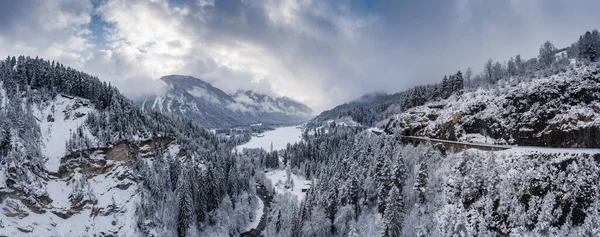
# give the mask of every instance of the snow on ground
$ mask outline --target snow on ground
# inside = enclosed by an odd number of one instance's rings
[[[492,88],[480,88],[476,90],[466,91],[460,95],[455,94],[446,99],[435,101],[429,101],[425,105],[413,107],[391,117],[391,118],[378,123],[379,127],[399,133],[407,131],[416,136],[439,137],[456,137],[459,141],[486,142],[485,136],[477,136],[466,134],[481,130],[477,121],[484,121],[487,125],[490,135],[494,133],[503,133],[503,137],[495,141],[488,138],[486,143],[505,144],[515,144],[514,137],[540,137],[545,136],[555,130],[568,131],[582,131],[587,128],[600,125],[600,104],[595,100],[597,96],[590,94],[592,101],[581,101],[582,97],[578,92],[591,91],[599,86],[596,66],[575,67],[577,68],[565,72],[539,78],[530,78],[514,77],[504,83]],[[556,114],[547,121],[541,118],[547,114]],[[564,93],[557,90],[564,87],[568,88]]]
[[[368,128],[367,131],[377,134],[382,134],[384,131],[376,127],[370,127],[372,128]]]
[[[258,227],[259,223],[261,218],[264,213],[264,205],[263,201],[259,198],[257,198],[258,203],[257,204],[257,209],[255,213],[254,214],[252,221],[247,224],[246,228],[242,228],[241,232],[245,232],[249,231]]]
[[[2,216],[16,209],[22,210],[29,213],[21,218],[0,218],[0,222],[3,226],[0,230],[0,236],[92,236],[101,232],[118,236],[136,236],[137,217],[135,212],[136,206],[139,201],[136,185],[132,185],[125,190],[115,188],[117,184],[130,183],[127,179],[120,181],[110,173],[88,179],[91,191],[95,196],[97,204],[88,204],[78,213],[66,219],[60,217],[52,213],[53,211],[64,212],[72,208],[68,196],[74,188],[65,180],[49,180],[47,186],[48,194],[52,200],[51,209],[42,214],[33,213],[19,201],[12,198],[5,199],[0,205],[0,210],[3,210]],[[127,172],[128,167],[119,166],[112,171],[113,174]],[[25,233],[16,228],[32,232]],[[113,203],[116,209],[111,211]]]
[[[510,146],[512,147],[508,150],[505,151],[510,152],[533,153],[559,153],[564,154],[562,153],[576,154],[574,153],[583,154],[600,154],[600,149],[588,148],[549,148],[541,147],[519,146]]]
[[[309,189],[311,186],[311,182],[303,177],[292,173],[291,177],[293,181],[293,187],[289,188],[290,189],[285,188],[285,183],[287,179],[286,171],[278,169],[279,170],[270,170],[265,173],[266,177],[270,180],[277,193],[281,194],[290,193],[298,198],[299,202],[303,200],[306,194],[305,192],[302,192],[302,189]]]
[[[484,136],[480,134],[476,134],[470,133],[471,134],[466,134],[462,137],[459,138],[459,141],[464,142],[474,143],[483,144],[498,144],[502,142],[501,140],[497,140],[492,138],[488,136]]]
[[[361,124],[355,121],[350,117],[348,116],[347,116],[333,120],[329,120],[326,122],[329,126],[330,125],[335,122],[336,126],[345,126],[352,127],[361,126]]]
[[[325,121],[322,126],[320,126],[308,129],[307,130],[307,134],[310,135],[315,135],[316,131],[322,134],[328,134],[334,123],[336,127],[342,126],[343,127],[359,127],[363,126],[359,123],[353,120],[351,117],[346,116],[333,120],[334,119]],[[370,131],[375,132],[377,132],[378,128],[371,128]]]
[[[264,132],[262,137],[252,137],[250,141],[242,145],[236,146],[237,151],[241,151],[245,148],[262,148],[269,151],[272,143],[273,147],[273,150],[278,150],[285,149],[288,143],[292,144],[301,141],[302,129],[295,126],[290,127],[280,127],[275,129],[275,130]]]
[[[181,150],[180,146],[177,144],[173,145],[170,145],[168,148],[168,154],[172,157],[176,157],[177,155]]]
[[[40,131],[42,135],[43,149],[43,153],[48,159],[45,165],[47,170],[55,172],[59,169],[61,158],[66,155],[66,141],[70,138],[70,134],[75,131],[80,125],[84,123],[88,113],[92,111],[91,105],[85,99],[72,99],[61,96],[57,96],[57,98],[46,105],[44,105],[38,110],[34,108],[34,116],[39,120]],[[48,121],[48,115],[52,115],[55,121]],[[80,105],[76,101],[85,102],[87,106]],[[78,113],[81,117],[77,116]],[[80,107],[73,109],[78,106]]]
[[[50,205],[54,208],[63,209],[67,209],[71,207],[71,204],[68,197],[72,190],[68,185],[67,181],[58,179],[60,180],[49,180],[46,186],[46,189],[51,200],[53,200]]]
[[[552,148],[546,147],[524,146],[498,145],[481,143],[467,142],[438,139],[424,137],[412,136],[405,136],[411,138],[417,138],[426,140],[434,142],[439,142],[451,144],[471,145],[484,147],[501,148],[505,148],[506,150],[495,151],[497,152],[520,153],[541,153],[554,154],[563,153],[576,154],[574,153],[583,154],[600,154],[600,148]],[[476,148],[470,148],[476,150]]]

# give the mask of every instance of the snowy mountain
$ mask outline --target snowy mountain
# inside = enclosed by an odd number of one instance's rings
[[[411,108],[381,123],[381,127],[390,133],[472,142],[551,147],[600,147],[600,140],[597,136],[600,132],[600,70],[595,66],[582,66],[559,74],[537,78],[515,78],[493,88],[487,89],[482,88],[461,94],[455,94],[446,99],[428,102],[424,105]]]
[[[251,171],[249,161],[237,160],[230,151],[237,145],[233,140],[219,138],[187,119],[168,117],[156,112],[142,110],[112,87],[92,76],[50,61],[21,56],[0,61],[0,236],[172,236],[188,234],[194,236],[218,236],[235,235],[257,226],[256,215],[263,208],[254,186],[258,182]]]
[[[285,97],[275,98],[250,91],[239,91],[233,95],[229,95],[208,83],[196,78],[188,76],[171,75],[160,78],[170,87],[164,95],[150,97],[138,102],[142,108],[157,111],[166,114],[178,115],[198,121],[202,126],[215,128],[239,126],[245,126],[258,123],[269,125],[291,125],[301,123],[307,120],[313,111],[308,107]]]

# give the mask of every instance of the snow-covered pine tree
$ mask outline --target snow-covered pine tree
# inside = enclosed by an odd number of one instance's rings
[[[541,68],[549,68],[555,60],[555,54],[557,50],[556,48],[550,41],[546,41],[539,49],[538,62],[539,63]]]
[[[425,189],[427,185],[428,173],[427,169],[427,165],[425,163],[421,163],[419,169],[413,188],[417,195],[418,201],[418,203],[423,204],[426,202],[426,198]]]
[[[354,211],[356,215],[356,217],[360,214],[360,209],[359,196],[361,192],[359,184],[357,179],[355,175],[353,175],[350,182],[349,189],[349,201],[348,203],[354,207]]]
[[[185,237],[188,229],[191,223],[193,223],[194,215],[194,209],[192,197],[191,187],[187,177],[183,176],[179,181],[178,187],[179,199],[179,206],[178,204],[179,210],[177,220],[177,232],[179,237]]]
[[[584,35],[580,36],[579,40],[577,43],[579,50],[579,58],[586,61],[593,62],[597,61],[600,56],[600,34],[597,29],[591,32],[587,31]]]
[[[445,75],[442,80],[441,89],[441,97],[444,99],[448,98],[451,93],[452,88],[451,83],[451,77],[449,80],[448,76]]]
[[[391,187],[391,173],[389,163],[385,157],[380,154],[377,158],[376,171],[377,185],[378,209],[379,213],[383,214],[385,210],[386,206],[386,202],[387,196]]]
[[[453,93],[458,93],[463,90],[464,86],[464,81],[463,76],[460,70],[454,75],[453,88]]]
[[[386,207],[384,215],[384,223],[385,227],[383,237],[391,237],[402,236],[402,229],[404,221],[404,202],[403,195],[397,187],[393,186],[390,191],[387,197],[386,202]]]

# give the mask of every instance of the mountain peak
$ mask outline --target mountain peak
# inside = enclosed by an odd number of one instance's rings
[[[168,75],[160,78],[163,81],[170,85],[181,86],[200,86],[205,87],[209,86],[212,87],[212,85],[211,84],[200,79],[192,76],[182,75]]]
[[[142,107],[159,111],[165,113],[173,113],[194,119],[209,127],[223,127],[238,126],[257,123],[263,123],[277,125],[300,123],[306,121],[313,111],[307,106],[287,98],[276,98],[250,90],[239,90],[232,94],[228,94],[206,82],[192,76],[178,75],[170,75],[159,78],[168,84],[170,89],[163,95],[152,98],[148,98],[141,103]]]

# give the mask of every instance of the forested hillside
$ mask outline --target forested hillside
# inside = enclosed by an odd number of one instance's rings
[[[553,151],[514,151],[488,152],[473,150],[457,152],[442,152],[428,145],[415,147],[403,144],[394,136],[375,133],[369,130],[359,131],[349,127],[337,126],[335,131],[309,139],[280,152],[294,172],[310,177],[315,184],[301,203],[293,206],[294,197],[279,195],[275,197],[266,231],[266,236],[505,236],[509,235],[526,236],[593,236],[599,234],[598,223],[600,211],[598,202],[600,161],[598,152],[574,152],[558,154]]]
[[[1,207],[0,234],[37,236],[49,234],[63,236],[108,235],[128,236],[140,234],[154,236],[239,234],[250,221],[258,201],[255,195],[252,163],[247,160],[238,160],[230,151],[235,142],[227,140],[221,140],[189,120],[168,117],[156,112],[142,111],[131,101],[121,95],[117,89],[89,75],[47,60],[22,56],[8,58],[0,62],[0,202]]]
[[[356,100],[335,107],[322,113],[308,122],[309,127],[318,127],[329,121],[335,120],[342,121],[352,121],[367,127],[373,126],[378,122],[404,110],[423,105],[428,102],[432,102],[445,100],[454,95],[459,95],[465,92],[475,91],[480,88],[487,89],[503,88],[508,85],[514,85],[524,81],[528,81],[533,78],[545,78],[570,69],[574,63],[580,65],[596,62],[600,53],[600,34],[596,29],[582,34],[576,42],[567,47],[559,49],[554,46],[551,42],[547,41],[540,46],[538,58],[523,59],[520,54],[505,61],[495,61],[491,58],[484,63],[481,72],[477,73],[470,67],[465,70],[458,70],[448,75],[444,75],[438,83],[416,86],[405,91],[391,95],[383,94],[368,94]]]
[[[309,128],[319,127],[332,121],[351,124],[357,123],[356,125],[369,127],[387,117],[400,111],[401,101],[403,97],[403,93],[391,94],[374,93],[372,94],[367,94],[353,101],[339,105],[329,110],[323,112],[306,123]]]
[[[558,50],[549,42],[544,43],[537,58],[523,61],[519,55],[504,63],[487,60],[482,72],[474,75],[471,69],[445,76],[441,83],[415,87],[405,92],[392,103],[401,111],[378,123],[378,127],[366,129],[362,126],[338,126],[363,117],[360,108],[353,118],[351,112],[333,113],[337,111],[353,111],[351,103],[342,105],[333,110],[325,112],[315,119],[318,129],[307,129],[303,141],[265,157],[280,157],[279,162],[267,162],[269,168],[285,166],[295,174],[312,180],[312,187],[298,204],[292,195],[275,195],[265,233],[269,236],[594,236],[600,234],[598,221],[600,216],[598,173],[600,166],[600,149],[543,149],[548,146],[597,148],[595,134],[600,126],[596,122],[598,67],[596,56],[600,47],[600,37],[597,31],[585,33],[573,46]],[[451,149],[427,144],[414,145],[403,143],[405,134],[470,142],[543,146],[539,148],[517,148],[493,152]],[[370,108],[386,105],[376,101]],[[387,113],[384,108],[373,118]]]
[[[422,106],[411,108],[381,123],[382,128],[388,132],[414,136],[422,136],[449,140],[484,143],[555,147],[578,147],[599,148],[600,144],[597,138],[600,127],[598,120],[600,109],[600,69],[596,66],[580,66],[563,73],[539,78],[514,78],[499,85],[492,89],[481,89],[454,95],[448,99],[429,102]]]

